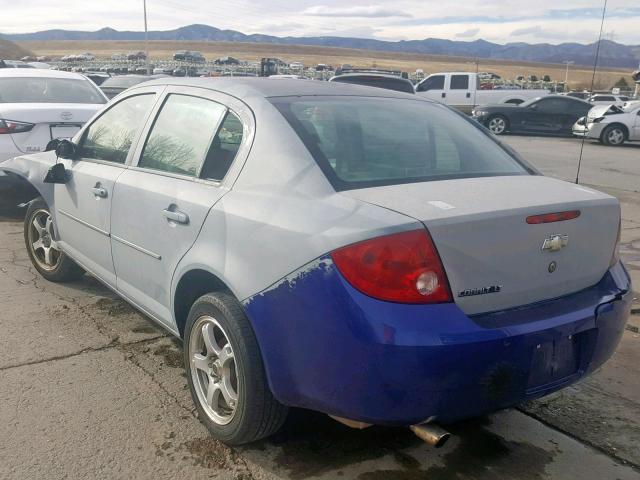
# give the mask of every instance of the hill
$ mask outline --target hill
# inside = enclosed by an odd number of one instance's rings
[[[18,45],[15,43],[5,39],[0,38],[0,59],[19,59],[25,56],[32,55],[30,51],[23,47]]]
[[[550,63],[559,63],[565,60],[572,60],[578,65],[592,65],[594,58],[597,44],[562,43],[558,45],[546,44],[508,43],[503,45],[481,40],[466,42],[431,38],[420,40],[406,40],[395,42],[371,39],[340,37],[281,37],[258,34],[247,35],[233,30],[223,30],[207,25],[194,24],[172,30],[162,31],[149,31],[149,40],[181,41],[204,41],[258,43],[331,47],[423,54]],[[4,35],[5,38],[15,41],[41,41],[64,40],[87,41],[103,40],[116,41],[134,40],[141,41],[145,33],[136,31],[120,31],[110,28],[104,28],[94,32],[62,30],[58,29],[31,33]],[[636,68],[640,62],[640,46],[630,46],[603,39],[601,46],[599,65],[606,67]]]

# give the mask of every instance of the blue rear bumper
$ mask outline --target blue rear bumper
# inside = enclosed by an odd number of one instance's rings
[[[568,385],[597,368],[613,354],[623,333],[631,305],[630,278],[621,263],[612,268],[597,285],[565,297],[511,310],[469,317],[454,304],[428,305],[403,305],[375,300],[353,289],[341,276],[329,258],[323,258],[308,265],[267,290],[246,300],[244,304],[259,341],[271,389],[279,402],[373,424],[404,425],[418,423],[431,418],[446,422],[479,415],[547,394]]]

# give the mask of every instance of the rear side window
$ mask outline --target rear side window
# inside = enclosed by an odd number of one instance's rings
[[[337,190],[455,178],[529,174],[533,173],[503,149],[479,128],[443,107],[429,102],[397,99],[354,97],[300,97],[296,98],[276,98],[271,100],[293,127],[328,178]]]
[[[71,78],[23,77],[13,77],[9,78],[0,78],[0,103],[48,103],[102,104],[106,103],[105,98],[91,81]]]
[[[138,166],[162,171],[191,176],[198,176],[209,151],[221,121],[226,112],[226,108],[222,105],[213,101],[198,97],[176,94],[171,94],[167,98],[154,123],[146,142],[140,161]]]
[[[243,125],[240,120],[233,112],[228,111],[215,137],[207,155],[200,177],[205,179],[222,180],[226,174],[237,154],[242,142],[243,136]]]
[[[155,94],[143,94],[128,97],[117,103],[90,125],[84,134],[80,149],[80,157],[120,163],[125,162],[133,141],[153,105]]]
[[[469,90],[469,75],[452,75],[450,83],[450,89],[456,89]]]

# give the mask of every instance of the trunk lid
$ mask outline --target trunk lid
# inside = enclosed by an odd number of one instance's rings
[[[588,188],[541,176],[511,176],[438,181],[371,188],[341,192],[351,197],[405,214],[423,222],[428,229],[437,247],[450,283],[454,300],[467,315],[477,314],[521,306],[573,293],[597,283],[608,270],[616,242],[620,217],[619,203],[615,198]],[[560,212],[580,209],[579,218],[554,223],[526,224],[527,216]],[[567,239],[566,245],[556,251],[543,250],[544,241],[558,235]],[[555,270],[549,267],[555,261]]]
[[[0,118],[14,121],[32,123],[36,125],[28,132],[10,134],[11,138],[16,147],[23,153],[34,153],[43,151],[49,141],[55,138],[70,138],[99,110],[105,105],[99,104],[34,104],[30,103],[10,104],[0,104]]]

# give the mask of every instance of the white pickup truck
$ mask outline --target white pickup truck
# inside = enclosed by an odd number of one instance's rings
[[[478,74],[469,72],[449,72],[432,74],[416,85],[416,94],[441,102],[469,114],[475,106],[481,105],[507,103],[519,104],[527,100],[548,95],[550,91],[541,89],[481,89]]]

